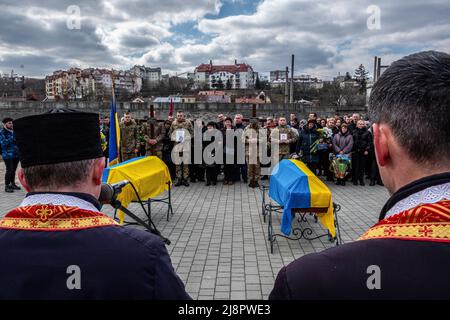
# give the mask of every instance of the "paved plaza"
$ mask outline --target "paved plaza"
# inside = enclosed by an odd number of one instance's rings
[[[195,299],[267,299],[277,274],[281,267],[306,254],[320,251],[334,246],[326,237],[310,241],[305,240],[291,241],[277,237],[274,248],[274,253],[270,254],[270,245],[267,240],[267,226],[261,213],[261,190],[252,189],[242,182],[229,186],[219,182],[217,186],[206,187],[203,183],[192,183],[190,187],[175,187],[172,192],[174,215],[166,222],[166,208],[161,204],[152,205],[153,221],[164,236],[170,239],[172,243],[167,248],[171,256],[172,262],[178,274],[186,285],[188,293]],[[356,240],[360,235],[377,221],[378,214],[388,197],[386,189],[380,186],[354,186],[350,183],[343,187],[327,183],[333,195],[334,202],[340,204],[342,208],[338,215],[342,240],[346,243]],[[0,186],[0,211],[2,216],[20,203],[25,194],[22,190],[11,194],[5,193],[3,181]],[[314,223],[313,217],[307,217],[310,224],[317,232],[324,233],[319,224]],[[143,215],[142,209],[136,204],[132,204],[128,207],[138,215]],[[279,232],[280,215],[276,215],[274,219],[275,232]],[[113,209],[106,205],[102,210],[109,215],[113,215]],[[0,167],[1,181],[4,175],[4,166]]]

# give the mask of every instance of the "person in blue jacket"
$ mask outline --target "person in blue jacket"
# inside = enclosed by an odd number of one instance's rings
[[[19,161],[18,149],[15,142],[15,136],[13,130],[13,118],[4,118],[2,122],[3,122],[3,128],[0,132],[0,142],[2,157],[5,163],[6,168],[5,179],[5,192],[11,193],[15,190],[20,190],[20,187],[17,186],[15,182],[15,176]]]
[[[62,299],[66,300],[79,299],[135,299],[182,300],[190,298],[173,267],[167,250],[161,238],[149,232],[117,225],[116,221],[100,212],[101,206],[98,200],[102,184],[102,175],[105,163],[100,143],[100,132],[98,128],[98,114],[67,111],[23,117],[14,122],[17,144],[20,150],[21,168],[18,172],[19,181],[28,193],[20,205],[8,213],[0,221],[0,251],[3,257],[0,261],[0,299]]]

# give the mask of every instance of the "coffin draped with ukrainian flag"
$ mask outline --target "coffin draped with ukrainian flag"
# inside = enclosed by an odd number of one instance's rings
[[[146,200],[150,198],[155,197],[169,189],[169,185],[172,183],[169,170],[164,162],[155,156],[149,156],[136,158],[105,168],[102,178],[102,182],[112,184],[125,180],[130,181],[135,187],[141,199]],[[138,201],[137,197],[133,189],[130,185],[126,185],[122,190],[118,197],[124,207],[126,207],[133,201]],[[119,215],[120,222],[122,225],[124,218],[124,213],[119,210]]]
[[[317,213],[318,218],[324,227],[330,232],[331,236],[335,237],[334,212],[331,192],[328,188],[317,176],[312,173],[304,163],[298,160],[289,159],[287,160],[282,160],[274,169],[270,178],[269,195],[276,202],[283,207],[283,211],[280,229],[286,235],[290,235],[292,230],[292,221],[294,216],[291,210],[296,209],[321,208],[327,213]]]

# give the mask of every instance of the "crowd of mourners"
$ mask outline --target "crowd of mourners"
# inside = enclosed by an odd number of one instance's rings
[[[350,181],[355,185],[364,185],[367,178],[370,185],[382,184],[375,157],[371,125],[369,121],[362,119],[359,114],[320,118],[314,113],[309,114],[308,119],[299,119],[294,113],[288,117],[275,117],[259,118],[254,120],[246,119],[240,114],[229,117],[219,113],[216,121],[205,122],[200,119],[187,119],[183,112],[177,112],[175,117],[170,116],[164,121],[158,121],[148,118],[140,120],[134,119],[130,113],[126,113],[120,121],[121,137],[121,160],[125,161],[140,156],[157,156],[166,163],[176,186],[197,182],[205,182],[207,186],[218,184],[218,177],[223,175],[222,181],[226,186],[242,181],[252,187],[258,187],[260,179],[268,179],[267,175],[261,175],[261,167],[268,166],[260,163],[250,164],[249,158],[249,144],[251,137],[245,132],[250,129],[267,129],[267,139],[271,140],[276,132],[279,144],[278,155],[280,160],[298,155],[314,174],[322,176],[328,181],[334,181],[339,185],[345,185],[346,181]],[[173,132],[184,129],[192,135],[196,125],[204,133],[208,130],[216,129],[223,133],[223,138],[223,163],[194,163],[194,152],[197,146],[191,138],[191,162],[175,165],[172,156],[173,147],[180,142]],[[242,133],[246,159],[244,163],[237,161],[237,141],[230,146],[226,142],[228,130],[238,131]],[[103,145],[106,158],[108,154],[107,142],[109,135],[110,118],[104,116],[101,120],[101,130],[104,141]],[[201,146],[203,150],[214,140],[213,136],[212,140],[204,141]],[[342,166],[338,168],[335,161],[339,158],[344,159]],[[338,174],[339,169],[344,171]]]
[[[236,114],[233,118],[220,114],[216,121],[205,122],[200,119],[187,119],[183,112],[177,112],[176,117],[170,116],[164,121],[158,121],[147,117],[141,120],[133,119],[132,114],[127,111],[120,121],[121,143],[121,162],[141,156],[158,156],[168,167],[172,178],[175,182],[175,186],[189,186],[189,183],[205,182],[207,186],[218,184],[218,177],[223,175],[222,181],[226,186],[241,181],[254,188],[258,187],[260,180],[268,179],[268,175],[261,175],[261,167],[269,167],[258,159],[256,163],[250,163],[249,154],[251,135],[246,132],[254,128],[257,140],[262,138],[257,136],[260,129],[267,129],[265,138],[268,142],[276,138],[279,143],[278,160],[297,155],[310,169],[313,173],[343,186],[349,180],[355,185],[365,185],[365,179],[369,179],[369,185],[382,184],[375,157],[371,124],[358,114],[321,118],[315,113],[309,114],[308,119],[299,120],[295,114],[291,114],[289,120],[285,117],[258,119],[246,119],[240,114]],[[194,162],[195,149],[199,146],[191,139],[191,160],[181,164],[175,164],[171,152],[178,143],[175,131],[185,130],[193,137],[195,125],[203,132],[215,129],[222,133],[223,155],[223,163]],[[5,181],[5,193],[20,189],[15,182],[15,173],[19,160],[19,151],[15,143],[12,118],[4,118],[3,128],[0,132],[0,145],[6,168]],[[110,117],[102,117],[100,121],[100,132],[105,158],[108,158],[108,147],[110,124]],[[231,144],[227,144],[227,133],[230,130],[241,133],[241,141],[245,146],[245,161],[237,161],[238,147],[237,139]],[[214,141],[214,135],[211,140],[203,141],[201,145],[202,156],[208,145]],[[209,156],[214,157],[214,149]]]

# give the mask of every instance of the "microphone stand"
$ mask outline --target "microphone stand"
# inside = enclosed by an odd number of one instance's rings
[[[110,205],[117,210],[120,210],[133,219],[139,224],[145,228],[150,232],[160,237],[163,241],[165,243],[170,246],[171,242],[171,241],[163,236],[161,234],[158,230],[150,225],[123,206],[116,196],[115,195],[111,201]]]

